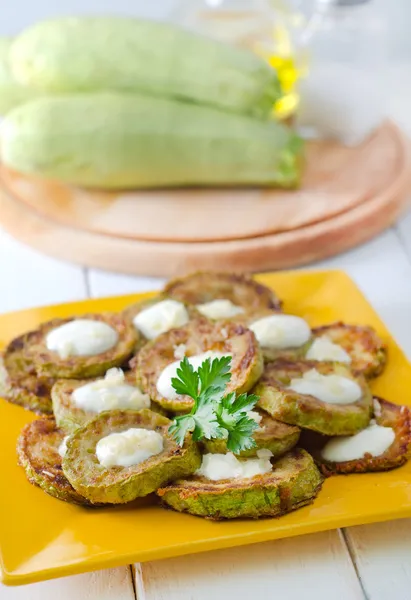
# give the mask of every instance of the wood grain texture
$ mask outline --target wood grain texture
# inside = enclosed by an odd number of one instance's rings
[[[348,553],[340,536],[335,531],[312,535],[302,536],[297,540],[287,539],[239,548],[195,555],[143,564],[136,568],[136,588],[138,600],[217,600],[231,598],[238,600],[265,600],[269,598],[285,598],[289,600],[301,600],[301,598],[316,598],[316,600],[360,600],[364,597]]]
[[[250,271],[260,271],[293,267],[338,254],[371,238],[395,221],[403,207],[409,180],[409,146],[401,137],[402,153],[397,177],[387,186],[374,190],[375,193],[347,211],[326,220],[292,230],[248,239],[208,242],[155,242],[101,234],[71,227],[44,216],[36,210],[28,207],[3,186],[0,191],[0,221],[6,229],[19,239],[48,254],[88,266],[132,274],[157,277],[171,276],[195,269],[228,269]],[[338,205],[339,198],[330,196],[326,202]],[[364,179],[376,181],[374,169]],[[382,152],[381,165],[387,162]],[[131,222],[129,214],[125,213],[124,218]],[[173,223],[170,219],[169,230],[173,229]],[[203,219],[197,221],[202,225]],[[331,172],[327,176],[332,179]],[[310,205],[314,204],[315,196]]]
[[[293,267],[335,255],[372,238],[395,221],[404,206],[404,187],[396,184],[388,196],[385,192],[363,203],[352,210],[327,221],[296,230],[247,240],[209,243],[159,243],[118,239],[66,228],[42,219],[37,213],[27,210],[5,193],[0,193],[0,211],[2,225],[20,240],[48,254],[92,267],[132,274],[156,277],[172,276],[195,269],[231,269],[251,272]]]
[[[411,596],[411,519],[394,521],[366,526],[353,527],[346,530],[347,538],[366,596],[371,600],[409,600]]]
[[[108,192],[83,189],[20,174],[1,167],[1,178],[6,191],[43,218],[77,230],[120,238],[164,242],[198,242],[236,240],[292,230],[331,218],[350,210],[388,187],[397,177],[402,168],[403,154],[403,141],[400,133],[394,125],[386,123],[361,145],[355,148],[345,147],[334,141],[320,141],[307,143],[306,161],[301,189],[294,191],[266,189],[193,189]]]
[[[0,600],[135,600],[130,568],[127,566],[122,568],[112,569],[33,584],[26,586],[11,588],[0,586]]]

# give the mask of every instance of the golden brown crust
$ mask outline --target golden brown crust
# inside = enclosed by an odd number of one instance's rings
[[[164,294],[174,299],[188,304],[195,305],[209,302],[216,299],[228,299],[234,304],[250,310],[255,310],[263,308],[276,309],[281,308],[281,302],[274,292],[265,286],[257,282],[251,277],[244,274],[229,272],[215,272],[200,271],[169,281],[164,288]]]
[[[372,378],[378,376],[383,370],[386,364],[387,356],[387,346],[372,327],[355,325],[348,325],[342,322],[338,322],[313,329],[313,338],[326,337],[336,344],[340,345],[350,356],[352,360],[350,367],[354,373],[363,375],[368,378]]]
[[[178,329],[174,329],[159,336],[144,346],[137,356],[136,365],[137,385],[150,396],[152,400],[160,404],[164,408],[175,412],[190,410],[193,404],[193,400],[187,396],[181,396],[174,400],[163,398],[159,393],[156,386],[158,378],[166,366],[176,361],[175,348],[181,345],[185,346],[186,356],[198,355],[209,350],[225,353],[232,355],[231,380],[227,388],[227,392],[234,391],[241,392],[249,390],[261,374],[263,368],[261,351],[253,333],[242,326],[234,323],[214,323],[205,318],[199,318]]]
[[[163,488],[158,489],[157,493],[164,503],[176,510],[215,520],[237,518],[255,518],[279,516],[312,502],[321,487],[323,479],[310,455],[302,449],[295,448],[274,462],[272,472],[244,479],[229,479],[213,481],[197,474],[188,479],[178,480]]]
[[[88,506],[88,501],[76,492],[65,476],[62,469],[62,458],[57,451],[64,438],[64,433],[58,429],[53,418],[49,417],[33,421],[24,427],[18,439],[17,448],[19,463],[24,469],[30,482],[40,487],[48,494],[59,499],[69,502]]]
[[[131,357],[137,342],[137,331],[124,318],[121,314],[109,313],[93,314],[95,313],[62,319],[54,319],[40,325],[38,329],[31,333],[30,344],[28,349],[29,355],[33,362],[39,376],[50,376],[56,378],[89,378],[104,375],[107,370],[112,367],[121,366]],[[46,344],[46,337],[49,332],[56,328],[72,321],[78,318],[94,320],[106,323],[118,332],[119,339],[116,345],[111,349],[97,355],[89,356],[75,356],[63,360],[56,352],[48,350]]]
[[[1,367],[0,378],[0,394],[7,400],[39,414],[52,414],[51,397],[51,388],[54,382],[53,378],[45,377],[39,377],[36,372],[33,362],[28,352],[34,333],[35,332],[28,332],[12,340],[0,356]]]
[[[183,446],[179,446],[168,431],[171,423],[168,419],[147,409],[137,410],[116,410],[103,412],[74,432],[68,441],[66,455],[63,461],[63,471],[76,490],[92,502],[116,504],[129,502],[138,497],[146,496],[172,479],[192,475],[201,463],[201,457],[197,446],[192,440],[191,435],[186,435]],[[127,467],[115,466],[107,468],[100,464],[96,454],[96,446],[100,440],[110,434],[123,432],[131,428],[142,428],[155,431],[163,437],[164,446],[162,451],[138,464]]]
[[[81,426],[97,416],[96,412],[87,411],[80,408],[73,402],[72,395],[75,390],[94,381],[101,381],[103,378],[95,378],[91,379],[84,379],[80,380],[70,379],[64,379],[56,381],[51,391],[54,415],[58,426],[67,433],[71,433]],[[124,383],[132,386],[136,386],[136,380],[135,373],[131,371],[124,372]],[[164,415],[164,411],[158,405],[155,405],[150,409]]]
[[[402,465],[408,460],[411,449],[411,411],[409,407],[394,404],[375,396],[374,400],[378,403],[379,408],[374,415],[378,425],[392,428],[395,433],[395,440],[388,450],[384,454],[375,457],[367,453],[362,459],[334,463],[323,459],[320,452],[329,439],[323,436],[305,436],[303,442],[305,447],[314,457],[320,469],[325,476],[340,474],[360,473],[382,471],[393,469]]]
[[[372,396],[365,379],[360,376],[354,376],[348,368],[342,364],[313,361],[289,361],[280,359],[266,365],[262,377],[253,390],[260,399],[257,405],[268,412],[275,419],[304,428],[310,429],[326,435],[352,435],[369,424],[372,408]],[[323,375],[336,374],[355,380],[362,390],[362,397],[355,403],[343,405],[329,404],[309,395],[300,394],[288,388],[292,378],[298,378],[311,369],[315,369]]]

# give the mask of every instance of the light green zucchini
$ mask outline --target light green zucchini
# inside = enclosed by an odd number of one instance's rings
[[[266,122],[243,116],[224,112],[208,107],[134,94],[102,93],[98,94],[83,94],[42,98],[19,107],[9,113],[1,128],[1,150],[3,163],[17,170],[88,187],[111,188],[144,188],[201,185],[207,186],[230,185],[296,186],[300,173],[300,141],[289,129],[275,122]]]
[[[176,27],[170,24],[120,17],[94,17],[70,18],[66,17],[38,23],[24,31],[14,42],[11,53],[13,72],[20,82],[48,93],[109,90],[138,91],[212,105],[236,112],[245,113],[264,118],[270,115],[273,104],[282,94],[276,71],[263,60],[247,50],[236,48]]]
[[[9,59],[10,48],[13,40],[13,38],[0,38],[0,117],[13,108],[31,99],[37,95],[34,91],[18,83],[13,76],[11,71]]]

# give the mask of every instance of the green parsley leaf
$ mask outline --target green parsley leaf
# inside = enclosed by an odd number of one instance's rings
[[[216,409],[217,420],[221,427],[228,431],[227,448],[235,453],[254,447],[255,443],[252,437],[253,432],[259,427],[256,421],[248,416],[247,412],[253,409],[258,400],[258,396],[252,395],[242,394],[236,398],[235,393],[230,393],[222,398],[221,402]]]
[[[194,441],[199,441],[203,439],[226,439],[228,449],[236,453],[256,446],[252,435],[259,425],[246,414],[253,408],[258,400],[257,396],[253,395],[241,394],[237,398],[235,392],[224,395],[227,386],[231,379],[231,357],[227,356],[212,360],[206,359],[196,372],[186,357],[182,362],[177,370],[177,377],[172,379],[172,386],[177,393],[190,396],[194,401],[193,407],[189,414],[176,417],[168,430],[181,447],[188,432],[192,433]]]
[[[199,374],[194,369],[186,357],[180,362],[180,365],[176,372],[178,378],[172,378],[171,382],[172,386],[178,394],[187,395],[195,400],[196,400],[198,396],[200,383],[199,378]]]
[[[175,418],[169,428],[169,432],[174,438],[180,446],[183,446],[185,437],[188,432],[194,432],[196,425],[195,421],[191,415],[182,415]]]
[[[196,410],[193,416],[196,423],[196,428],[192,437],[197,441],[203,438],[208,439],[217,439],[223,437],[225,433],[220,426],[215,413],[216,403],[213,397],[210,398],[207,394],[204,394],[199,397]]]
[[[200,380],[200,392],[203,393],[209,388],[213,388],[215,395],[224,391],[231,378],[230,368],[231,366],[231,356],[224,356],[219,359],[215,359],[211,362],[210,358],[206,359],[198,369],[198,373]]]
[[[236,422],[235,427],[231,428],[228,433],[227,444],[227,449],[236,454],[242,451],[255,447],[256,443],[252,436],[255,430],[259,427],[255,420],[250,418],[246,415],[244,415]]]
[[[235,394],[229,394],[225,396],[222,400],[222,405],[231,413],[249,412],[254,408],[259,399],[256,395],[252,394],[245,394],[245,393],[236,397]]]

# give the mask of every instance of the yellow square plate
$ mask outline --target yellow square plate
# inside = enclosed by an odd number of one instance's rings
[[[322,490],[313,504],[280,518],[255,521],[213,522],[161,509],[150,499],[120,507],[92,510],[70,505],[52,498],[28,483],[22,469],[17,465],[15,448],[17,436],[23,425],[36,417],[22,409],[0,400],[0,455],[1,459],[0,502],[0,546],[3,583],[14,585],[108,567],[257,542],[340,527],[411,516],[411,462],[398,470],[382,473],[332,477],[325,482]],[[373,325],[389,345],[389,362],[387,370],[372,386],[375,393],[397,403],[410,404],[411,367],[373,310],[350,279],[343,272],[324,272],[281,273],[258,276],[259,280],[276,290],[285,301],[285,311],[305,317],[313,326],[340,320],[352,323]],[[0,316],[0,341],[3,345],[11,338],[48,319],[93,311],[119,310],[136,298],[136,296],[95,300],[31,310]]]

